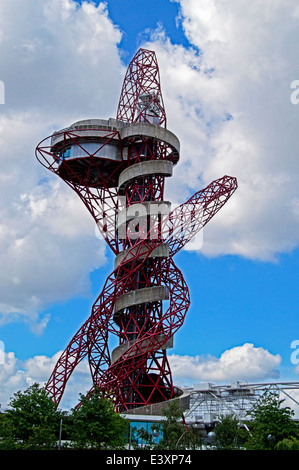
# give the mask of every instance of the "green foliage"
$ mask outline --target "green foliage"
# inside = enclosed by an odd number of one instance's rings
[[[128,422],[115,412],[111,401],[103,398],[97,390],[88,398],[81,395],[81,406],[75,409],[68,415],[57,410],[55,405],[44,389],[35,384],[23,392],[17,392],[11,400],[7,412],[0,416],[0,449],[12,450],[17,449],[25,450],[32,449],[57,449],[60,421],[63,417],[63,432],[69,440],[73,440],[73,445],[78,448],[99,449],[117,449],[124,448],[127,442],[128,434]]]
[[[115,412],[112,401],[103,397],[100,390],[96,389],[89,397],[80,395],[81,401],[79,407],[73,409],[71,413],[72,425],[70,437],[73,442],[75,447],[79,448],[96,449],[123,449],[127,443],[128,437],[128,421]]]
[[[143,450],[150,450],[154,448],[155,446],[153,436],[152,434],[143,428],[137,430],[133,430],[131,437],[131,445],[134,449],[138,450],[142,449]],[[152,429],[153,431],[153,426]]]
[[[199,434],[195,432],[192,428],[188,428],[181,422],[182,420],[183,412],[178,402],[176,400],[169,402],[168,407],[163,412],[165,420],[158,424],[153,425],[152,429],[161,433],[162,437],[158,444],[153,447],[156,449],[174,450],[181,449],[195,449],[201,447],[202,443],[202,440]]]
[[[129,439],[129,422],[114,411],[113,402],[102,395],[97,388],[89,397],[80,395],[81,401],[80,406],[74,409],[68,414],[58,411],[53,402],[44,389],[35,384],[24,391],[15,393],[9,404],[9,409],[4,413],[0,415],[0,449],[52,449],[57,448],[60,421],[63,417],[63,439],[67,439],[75,448],[92,449],[111,449],[115,450],[125,448]],[[265,450],[299,450],[299,426],[292,418],[294,413],[290,408],[281,406],[283,401],[274,393],[269,393],[264,395],[251,411],[250,432],[240,429],[237,420],[234,416],[223,416],[215,428],[215,438],[212,445],[218,449],[226,449],[233,450],[241,448]],[[136,431],[144,449],[167,450],[198,449],[202,447],[202,439],[199,433],[183,424],[183,413],[177,400],[172,400],[164,411],[164,420],[151,426],[151,431],[160,433],[161,438],[158,444],[155,444],[152,433],[143,429]]]
[[[299,439],[294,439],[296,438],[292,437],[288,439],[284,439],[278,442],[275,447],[276,450],[299,450]]]
[[[249,449],[270,450],[275,449],[279,441],[298,436],[298,426],[292,418],[294,412],[288,407],[281,407],[283,400],[280,400],[278,394],[272,392],[264,395],[258,403],[254,407],[250,414],[252,418],[252,431],[246,447]]]
[[[214,443],[216,448],[220,450],[234,450],[239,449],[243,445],[245,440],[247,436],[244,432],[244,429],[240,428],[238,419],[233,415],[228,415],[221,417],[214,430],[215,434],[215,438]]]
[[[12,426],[9,420],[6,415],[7,414],[3,414],[1,415],[0,416],[0,450],[14,450],[16,447]]]
[[[1,448],[7,448],[11,449],[15,448],[26,449],[50,449],[56,446],[58,426],[60,414],[56,409],[54,403],[47,395],[44,389],[40,388],[38,384],[34,384],[23,392],[20,391],[15,393],[9,404],[9,408],[6,414],[2,416],[0,424]]]

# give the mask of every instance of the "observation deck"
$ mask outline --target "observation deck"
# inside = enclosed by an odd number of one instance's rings
[[[51,152],[58,166],[57,172],[63,179],[75,184],[94,187],[117,187],[120,183],[120,192],[127,181],[138,175],[163,173],[172,174],[172,165],[177,163],[179,159],[180,144],[178,138],[170,131],[150,123],[143,122],[131,123],[125,123],[116,119],[111,118],[107,120],[101,119],[93,119],[78,121],[69,126],[54,133],[51,137]],[[133,159],[137,153],[144,162],[140,162],[140,167],[132,169],[128,167],[119,183],[119,176],[128,165],[128,160]],[[160,144],[163,148],[162,156],[164,163],[155,160],[150,168],[141,164],[153,159],[157,151],[156,147]]]

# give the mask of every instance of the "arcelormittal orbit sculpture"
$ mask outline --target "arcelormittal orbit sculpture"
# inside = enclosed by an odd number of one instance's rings
[[[184,204],[171,210],[170,203],[163,198],[165,178],[172,176],[173,167],[178,163],[180,146],[178,138],[166,128],[166,117],[160,85],[159,71],[155,53],[148,50],[140,49],[129,65],[122,88],[116,119],[95,119],[79,121],[45,139],[37,146],[36,155],[41,163],[64,180],[79,196],[92,215],[100,232],[115,255],[114,267],[92,309],[91,315],[76,333],[59,359],[46,385],[46,389],[56,404],[60,402],[69,378],[76,367],[84,358],[88,359],[93,386],[91,390],[97,386],[104,394],[113,395],[116,410],[122,412],[146,405],[165,401],[175,397],[176,393],[167,357],[167,349],[171,347],[174,334],[182,325],[190,303],[188,288],[181,272],[174,264],[173,257],[217,213],[237,188],[236,178],[224,176],[196,193]],[[118,339],[118,345],[110,353],[108,340],[114,334]]]

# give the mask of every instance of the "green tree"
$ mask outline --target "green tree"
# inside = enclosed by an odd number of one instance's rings
[[[70,437],[73,442],[74,447],[92,449],[123,449],[127,443],[129,426],[128,421],[115,412],[113,404],[111,400],[104,397],[98,389],[95,389],[93,393],[88,396],[80,395],[80,405],[71,410],[72,429],[70,431]]]
[[[7,413],[4,413],[0,415],[0,450],[14,450],[16,447],[16,442],[13,436],[13,429],[11,424],[6,414]]]
[[[299,439],[296,439],[292,437],[288,439],[284,439],[280,441],[279,441],[275,447],[276,450],[299,450]]]
[[[133,434],[131,437],[131,444],[134,449],[138,450],[142,449],[143,450],[150,450],[154,448],[155,446],[153,436],[151,433],[142,427],[141,429],[137,430],[133,430]]]
[[[222,416],[220,420],[217,424],[214,430],[215,434],[215,447],[220,450],[234,450],[238,449],[243,445],[244,441],[247,436],[244,436],[244,429],[240,428],[238,419],[233,415],[225,415],[227,416]]]
[[[292,418],[294,412],[288,407],[280,407],[284,400],[280,400],[277,393],[270,392],[265,394],[257,404],[253,408],[250,413],[252,420],[252,429],[250,438],[248,439],[246,447],[250,449],[271,450],[275,448],[279,441],[286,439],[295,438],[298,436],[298,426]]]
[[[174,450],[179,449],[194,449],[202,446],[202,440],[200,435],[190,427],[187,428],[182,422],[183,412],[177,400],[174,400],[169,402],[168,406],[163,412],[165,419],[158,424],[152,425],[152,430],[160,432],[162,436],[158,444],[153,447],[156,449]]]
[[[38,384],[34,384],[23,392],[19,391],[15,393],[9,403],[9,407],[1,421],[0,431],[2,438],[2,446],[6,446],[6,448],[37,449],[50,449],[56,446],[61,413],[57,411],[55,405],[44,389],[40,388]]]

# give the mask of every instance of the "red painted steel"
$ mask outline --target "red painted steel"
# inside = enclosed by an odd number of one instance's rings
[[[149,110],[156,107],[159,111],[157,120],[155,124],[166,127],[166,117],[160,83],[159,69],[155,52],[143,49],[139,49],[129,65],[127,71],[122,88],[117,113],[117,119],[126,122],[151,122],[150,118],[152,114]],[[140,109],[138,106],[138,101],[141,94],[149,97],[144,108]]]
[[[159,70],[154,52],[140,49],[131,62],[124,80],[117,112],[117,126],[113,129],[101,129],[96,149],[85,145],[92,127],[78,130],[71,128],[63,130],[44,140],[37,146],[36,155],[41,163],[64,180],[80,197],[98,225],[99,230],[114,253],[122,257],[116,264],[92,308],[91,315],[73,337],[59,359],[45,388],[58,406],[72,372],[83,359],[88,358],[93,387],[98,386],[106,394],[114,397],[116,411],[125,411],[137,407],[171,399],[176,395],[166,352],[176,331],[182,326],[190,303],[189,290],[181,272],[174,264],[173,257],[187,242],[199,232],[227,201],[237,188],[237,180],[227,175],[218,179],[196,193],[185,203],[169,211],[163,199],[164,191],[165,173],[145,172],[143,163],[149,161],[155,171],[155,162],[162,160],[176,165],[178,154],[174,159],[167,141],[152,132],[153,125],[166,129],[166,117],[160,85]],[[98,157],[112,143],[118,146],[122,158],[111,160],[104,156]],[[118,179],[129,166],[136,172],[129,176],[120,195]],[[142,129],[136,126],[138,132],[122,137],[122,129],[139,123],[143,125]],[[107,340],[113,335],[117,337],[119,346],[111,354]],[[127,210],[123,235],[117,220]],[[65,157],[71,147],[82,156],[74,158]],[[159,211],[150,212],[153,208],[164,209]]]

